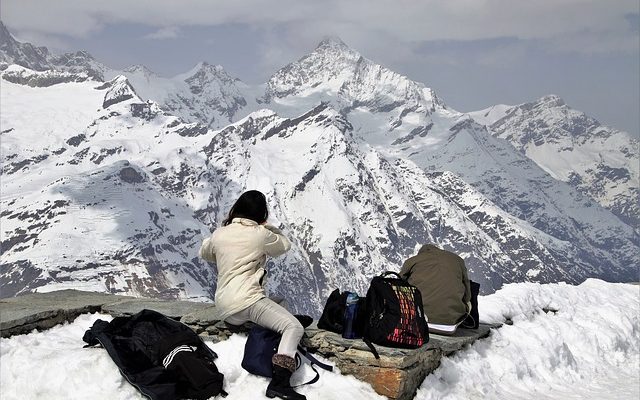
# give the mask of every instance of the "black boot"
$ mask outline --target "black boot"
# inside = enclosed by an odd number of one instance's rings
[[[295,360],[291,357],[281,354],[275,354],[272,359],[273,367],[273,372],[272,379],[267,388],[266,395],[269,398],[277,397],[286,400],[306,400],[305,396],[294,391],[290,384],[290,379],[292,374],[295,370]]]

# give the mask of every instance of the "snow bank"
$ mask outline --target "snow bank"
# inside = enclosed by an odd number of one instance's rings
[[[612,284],[597,280],[589,280],[581,285],[520,283],[507,285],[495,294],[479,298],[482,321],[493,322],[513,321],[513,325],[505,325],[474,345],[442,360],[442,365],[423,382],[415,400],[438,399],[574,399],[578,398],[635,399],[640,398],[640,345],[638,339],[640,328],[640,287],[626,284]],[[116,367],[102,348],[82,348],[82,334],[99,318],[109,320],[109,315],[81,315],[74,323],[57,326],[47,331],[0,340],[0,396],[2,400],[25,399],[143,399],[141,395],[121,377]],[[229,393],[228,399],[266,399],[264,393],[268,379],[250,375],[239,366],[246,337],[234,334],[228,341],[210,345],[219,355],[217,366],[225,376],[225,388]],[[384,399],[373,392],[370,386],[351,377],[321,371],[320,382],[300,390],[310,400],[355,400]],[[306,364],[293,378],[299,382],[310,378],[313,373]]]
[[[514,325],[505,325],[492,333],[489,338],[442,360],[441,366],[424,381],[416,396],[416,400],[481,398],[500,399],[574,399],[579,398],[640,399],[640,345],[638,339],[640,328],[640,287],[626,284],[613,284],[591,279],[580,285],[520,283],[507,285],[493,295],[478,298],[482,321],[498,323],[512,320]]]
[[[98,319],[111,320],[109,315],[93,314],[80,316],[72,323],[57,326],[47,331],[11,337],[0,341],[0,399],[5,400],[27,400],[31,399],[64,400],[74,399],[115,400],[145,399],[142,395],[121,376],[116,366],[102,348],[82,348],[84,332]],[[269,379],[251,375],[241,368],[240,364],[246,339],[245,335],[233,335],[226,341],[209,346],[220,355],[216,364],[225,377],[225,390],[230,394],[225,400],[243,400],[266,399],[265,392]],[[299,389],[310,400],[328,400],[368,400],[385,399],[374,392],[371,386],[352,377],[334,374],[318,369],[321,375],[319,383]],[[301,383],[312,378],[314,374],[309,365],[304,365],[294,375],[294,383]]]

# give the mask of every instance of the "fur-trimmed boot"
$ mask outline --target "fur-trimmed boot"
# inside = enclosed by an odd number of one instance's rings
[[[276,354],[272,357],[273,371],[272,379],[267,388],[266,396],[270,398],[278,397],[284,400],[306,400],[305,396],[294,391],[290,384],[290,380],[291,376],[295,370],[296,363],[294,358],[288,356],[283,354]]]

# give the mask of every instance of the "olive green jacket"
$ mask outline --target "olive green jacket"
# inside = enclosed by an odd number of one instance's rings
[[[454,325],[461,321],[470,310],[470,301],[471,297],[470,286],[466,267],[463,259],[453,253],[441,249],[431,244],[423,245],[417,255],[406,260],[399,274],[420,290],[422,297],[424,310],[429,323],[449,325]]]

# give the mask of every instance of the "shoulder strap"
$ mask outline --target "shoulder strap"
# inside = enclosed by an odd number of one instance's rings
[[[315,367],[316,365],[321,368],[328,371],[333,372],[333,367],[329,365],[323,363],[318,360],[313,356],[305,349],[301,346],[299,344],[297,350],[306,358],[310,361],[312,370],[315,372],[315,376],[310,380],[304,383],[292,387],[297,388],[303,386],[313,384],[319,380],[319,373]],[[300,357],[296,353],[296,358]]]
[[[390,275],[395,275],[395,277],[404,281],[405,279],[401,277],[398,273],[391,271],[387,271],[383,273],[380,276],[384,278]]]
[[[373,344],[369,339],[363,338],[364,343],[367,345],[373,354],[375,358],[376,359],[380,359],[380,357],[376,349]]]
[[[321,362],[310,353],[304,348],[303,347],[299,345],[298,347],[298,351],[314,365],[314,364],[323,369],[330,372],[333,372],[333,367],[324,363]]]

